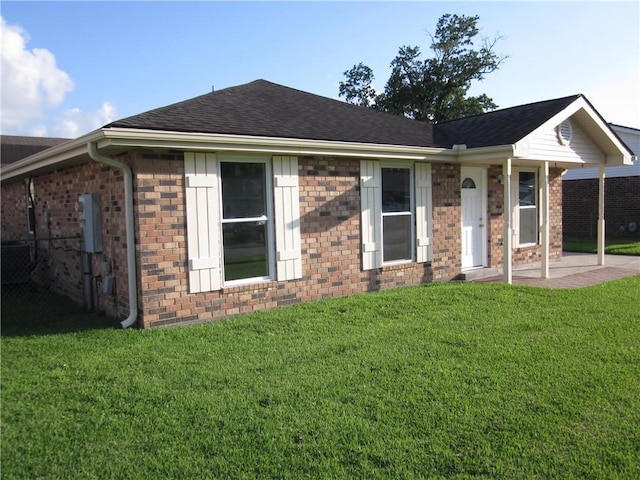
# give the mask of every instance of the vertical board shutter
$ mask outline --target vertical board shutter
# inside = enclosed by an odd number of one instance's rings
[[[361,210],[362,255],[362,266],[363,270],[367,270],[382,267],[382,226],[381,173],[380,162],[373,160],[362,160],[360,164]]]
[[[190,293],[206,292],[221,289],[222,280],[220,255],[221,245],[220,211],[219,206],[219,185],[216,155],[212,153],[203,153],[185,152],[184,156],[185,170],[185,183],[189,288]]]
[[[301,240],[300,229],[299,189],[298,182],[298,159],[294,156],[273,156],[274,191],[274,209],[276,240],[276,258],[277,280],[280,281],[297,279],[302,277]]]
[[[431,164],[419,162],[415,164],[415,181],[416,203],[416,262],[421,263],[431,261],[433,256],[432,237],[432,185]]]

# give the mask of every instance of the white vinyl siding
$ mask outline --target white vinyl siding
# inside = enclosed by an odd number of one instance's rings
[[[185,152],[184,156],[185,168],[185,183],[187,230],[187,241],[189,284],[189,293],[195,293],[219,290],[222,285],[220,254],[221,244],[218,167],[216,155],[212,153],[203,153]]]
[[[527,157],[531,159],[557,161],[566,161],[579,163],[592,164],[604,163],[605,159],[605,155],[591,140],[583,129],[575,122],[571,122],[572,128],[571,142],[567,145],[562,145],[559,140],[557,131],[555,126],[546,126],[541,128],[533,136]]]
[[[274,156],[273,161],[274,189],[274,205],[276,225],[276,261],[277,279],[280,281],[297,279],[302,277],[301,242],[300,227],[299,200],[298,169],[298,157],[284,156]]]
[[[383,218],[393,218],[398,212],[384,215],[382,205],[382,170],[379,160],[362,160],[360,185],[361,189],[361,207],[362,265],[363,271],[383,267]],[[415,163],[408,166],[412,173],[413,183],[412,187],[411,212],[413,234],[411,239],[411,256],[419,263],[432,261],[432,188],[431,165],[426,163]],[[395,164],[388,164],[391,169]]]

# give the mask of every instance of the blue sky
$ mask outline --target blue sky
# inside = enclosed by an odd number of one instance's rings
[[[640,129],[640,5],[638,1],[610,2],[208,2],[2,2],[2,134],[76,137],[111,121],[209,92],[261,78],[324,96],[338,98],[338,86],[344,71],[361,61],[371,67],[376,75],[375,88],[382,90],[390,72],[389,65],[401,45],[420,46],[424,56],[430,53],[428,32],[434,32],[437,20],[444,12],[480,16],[481,37],[504,36],[495,49],[509,57],[500,69],[472,88],[472,94],[487,93],[501,108],[578,93],[585,94],[607,121]]]

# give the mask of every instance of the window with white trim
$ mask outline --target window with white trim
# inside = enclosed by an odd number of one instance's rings
[[[432,195],[431,164],[421,162],[398,164],[387,163],[381,166],[380,161],[374,160],[362,160],[360,165],[362,257],[362,270],[378,269],[384,265],[413,262],[424,263],[432,260]]]
[[[218,155],[212,152],[184,152],[189,292],[194,293],[219,290],[224,286],[231,286],[269,280],[292,280],[302,277],[298,175],[297,157],[277,156],[272,158],[253,155]]]
[[[268,166],[266,162],[233,162],[221,161],[220,166],[220,176],[222,215],[221,222],[222,226],[223,276],[225,284],[239,281],[271,279],[271,246],[272,216],[268,191]]]
[[[518,209],[518,245],[532,245],[538,243],[538,230],[539,226],[538,217],[538,185],[536,172],[523,170],[518,172]]]
[[[382,183],[381,189],[382,199],[382,231],[383,263],[398,262],[408,262],[413,260],[414,230],[414,204],[412,183],[412,169],[407,167],[381,167]]]

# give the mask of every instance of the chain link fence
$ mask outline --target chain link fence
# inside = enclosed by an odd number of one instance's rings
[[[3,240],[1,244],[1,304],[2,335],[55,332],[92,328],[98,325],[105,325],[106,318],[85,312],[84,302],[82,250],[83,237],[38,238]]]

